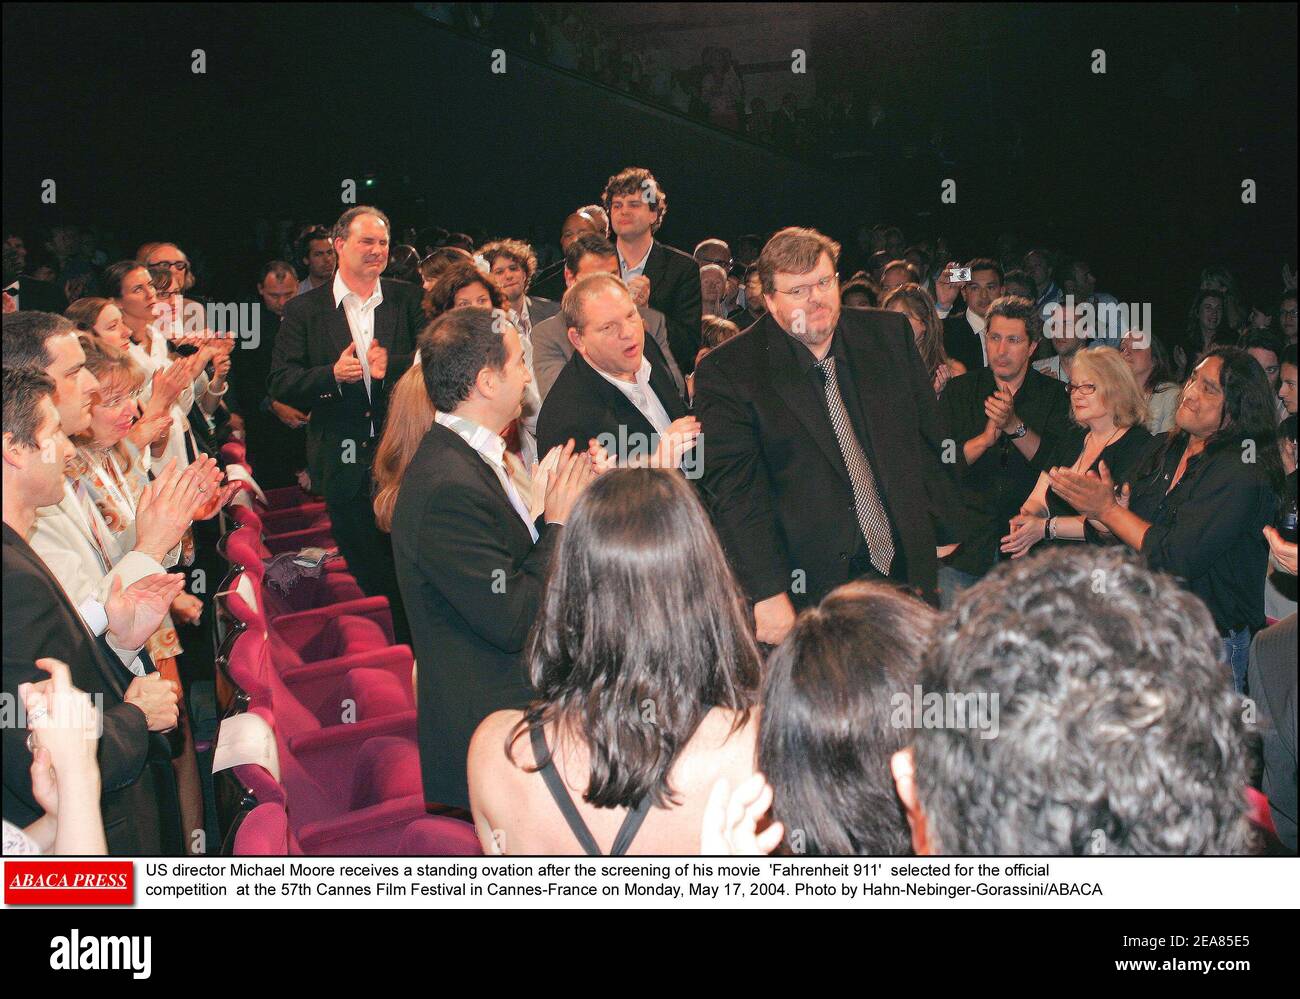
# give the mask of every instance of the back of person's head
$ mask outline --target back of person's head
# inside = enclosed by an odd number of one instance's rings
[[[51,378],[38,369],[23,367],[13,367],[6,363],[3,369],[3,407],[1,432],[11,437],[13,443],[30,448],[38,448],[37,433],[41,425],[40,403],[43,398],[53,396],[55,385]]]
[[[993,726],[944,723],[917,729],[913,746],[915,800],[929,847],[937,853],[965,855],[1187,855],[1252,853],[1256,848],[1245,796],[1251,762],[1242,707],[1220,658],[1221,640],[1206,606],[1170,577],[1145,569],[1139,558],[1112,547],[1076,546],[1001,564],[978,584],[962,592],[926,656],[921,681],[924,696],[948,707],[943,718],[959,717],[951,706],[985,696]]]
[[[705,315],[702,320],[702,331],[701,344],[702,348],[710,350],[714,349],[741,332],[737,324],[727,319],[714,315]]]
[[[470,396],[480,372],[486,367],[498,370],[504,367],[508,356],[503,334],[509,323],[499,322],[502,313],[493,309],[465,307],[447,311],[430,323],[418,338],[417,347],[420,356],[421,374],[429,401],[436,411],[451,413]]]
[[[473,264],[473,255],[467,251],[454,247],[444,247],[435,248],[420,262],[419,271],[421,278],[426,282],[434,281],[450,266],[454,263],[466,263]]]
[[[375,452],[373,471],[376,488],[374,507],[377,524],[382,531],[391,531],[392,519],[402,479],[406,470],[433,422],[435,413],[425,381],[422,368],[413,366],[402,375],[393,387],[388,404],[388,414],[381,440]]]
[[[746,602],[731,572],[705,509],[686,480],[671,470],[623,469],[603,473],[579,498],[564,529],[527,654],[530,677],[537,698],[508,742],[511,747],[529,726],[554,724],[558,740],[577,739],[589,750],[591,770],[583,798],[597,807],[631,807],[648,794],[658,808],[676,803],[668,778],[678,756],[711,708],[738,710],[737,729],[744,724],[759,680],[759,661]]]
[[[49,350],[48,341],[54,337],[77,333],[78,329],[72,320],[58,314],[27,310],[22,310],[3,315],[3,363],[6,368],[24,368],[43,371],[55,361]]]
[[[789,851],[816,855],[905,854],[912,852],[908,823],[890,775],[890,758],[911,741],[910,711],[905,725],[896,724],[899,694],[910,700],[919,677],[921,657],[934,632],[938,614],[925,603],[888,584],[859,581],[838,587],[815,608],[805,611],[768,662],[763,686],[759,765],[774,790],[773,818],[783,823]]]

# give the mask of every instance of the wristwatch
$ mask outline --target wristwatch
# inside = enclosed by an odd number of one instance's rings
[[[1026,436],[1027,432],[1027,428],[1022,420],[1018,425],[1015,430],[1008,435],[1011,439],[1020,439]]]

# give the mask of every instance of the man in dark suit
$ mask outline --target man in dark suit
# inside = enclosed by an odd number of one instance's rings
[[[418,287],[379,278],[388,261],[390,227],[387,217],[375,207],[357,206],[342,214],[333,238],[339,267],[332,282],[288,302],[276,339],[268,389],[270,396],[310,415],[306,454],[313,485],[325,498],[334,536],[350,570],[366,593],[389,597],[400,642],[407,639],[389,541],[376,526],[372,504],[371,460],[383,427],[389,390],[411,363],[415,338],[423,322]]]
[[[234,355],[230,376],[238,409],[244,420],[250,456],[259,483],[266,488],[290,486],[297,482],[296,474],[306,467],[306,429],[310,414],[270,397],[267,391],[273,353],[285,307],[297,295],[298,281],[292,266],[285,261],[271,261],[264,266],[257,285],[260,301],[257,344],[241,342]]]
[[[550,390],[538,421],[539,454],[572,440],[581,451],[594,439],[621,465],[651,461],[658,467],[678,467],[681,457],[682,436],[693,442],[699,427],[678,391],[655,342],[646,337],[643,321],[623,281],[611,273],[596,273],[580,279],[565,293],[561,312],[574,352]]]
[[[937,583],[936,547],[961,540],[955,491],[942,460],[946,434],[908,324],[900,314],[856,309],[841,312],[836,274],[839,245],[812,229],[788,228],[771,237],[759,260],[766,314],[754,327],[707,354],[696,376],[695,407],[703,428],[704,480],[722,541],[743,586],[754,601],[757,635],[761,642],[779,644],[795,618],[795,606],[814,603],[836,586],[859,576],[886,577],[913,584],[932,597]]]
[[[690,255],[661,243],[654,238],[666,214],[666,195],[649,170],[634,167],[625,169],[609,179],[602,198],[615,236],[621,276],[627,283],[638,306],[649,306],[662,312],[667,319],[669,343],[673,357],[684,376],[693,372],[701,337],[702,301],[699,267]]]
[[[1289,617],[1259,632],[1252,642],[1248,671],[1248,687],[1251,697],[1259,707],[1258,729],[1262,736],[1264,769],[1262,790],[1269,800],[1278,838],[1293,853],[1297,848],[1297,671],[1296,666],[1297,616],[1293,612]]]
[[[540,399],[544,403],[549,391],[573,353],[573,346],[568,337],[568,328],[561,314],[557,314],[534,326],[533,341],[532,371]],[[617,253],[613,245],[602,236],[586,233],[574,239],[566,249],[563,276],[565,288],[571,287],[579,278],[595,273],[619,274]],[[654,340],[680,395],[685,393],[685,381],[672,356],[668,340],[666,320],[662,312],[643,306],[637,306],[647,337]]]
[[[26,539],[34,526],[37,509],[62,499],[64,464],[74,453],[51,397],[55,383],[41,372],[6,367],[3,391],[3,614],[5,623],[3,693],[16,704],[18,684],[46,679],[34,662],[48,656],[67,662],[74,685],[97,700],[103,723],[98,753],[102,793],[101,807],[109,852],[126,856],[184,852],[169,746],[160,733],[176,727],[177,692],[154,671],[138,678],[125,668],[112,646],[140,648],[161,622],[171,601],[183,589],[183,577],[158,573],[112,593],[104,604],[95,606],[100,635],[94,633]],[[24,827],[43,814],[31,788],[32,757],[23,727],[5,726],[3,814],[9,821]]]
[[[991,303],[1002,294],[1003,271],[1000,264],[989,258],[977,258],[968,263],[971,273],[970,281],[959,286],[966,306],[964,312],[948,314],[944,321],[944,343],[946,355],[964,364],[967,371],[974,372],[986,366],[987,353],[985,343],[986,314]],[[944,291],[950,294],[953,286],[948,281]]]
[[[481,720],[498,709],[525,707],[531,694],[520,654],[540,605],[544,580],[560,529],[578,493],[594,473],[587,454],[563,454],[546,487],[528,480],[521,465],[507,452],[501,434],[519,416],[530,377],[514,324],[497,322],[489,309],[462,308],[443,313],[419,340],[423,378],[437,417],[407,468],[395,506],[392,534],[398,577],[411,620],[418,671],[417,707],[421,765],[426,803],[468,808],[466,761],[470,738]],[[544,492],[544,523],[538,527],[529,494],[534,487]]]
[[[943,602],[947,607],[957,592],[979,580],[1004,554],[1000,548],[1010,524],[1032,492],[1043,469],[1036,460],[1044,439],[1059,440],[1073,434],[1069,398],[1064,384],[1038,372],[1030,363],[1042,333],[1042,320],[1033,303],[1025,298],[1003,297],[988,308],[986,337],[989,365],[976,367],[946,383],[939,405],[954,442],[953,456],[970,533],[963,545],[947,559],[940,573]]]

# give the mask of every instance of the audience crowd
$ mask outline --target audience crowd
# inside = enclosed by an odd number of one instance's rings
[[[846,248],[812,228],[701,241],[689,254],[659,240],[669,196],[646,168],[613,175],[595,203],[555,216],[562,255],[549,262],[525,239],[401,229],[376,207],[352,206],[334,224],[306,226],[250,279],[246,302],[210,302],[187,250],[160,240],[115,263],[101,231],[64,225],[33,241],[5,235],[3,336],[4,684],[4,851],[152,855],[212,852],[211,829],[235,852],[1209,854],[1295,852],[1296,287],[1288,268],[1275,302],[1248,302],[1228,268],[1206,266],[1180,327],[1161,326],[1102,291],[1088,261],[1050,248],[991,244],[960,260],[946,242],[885,225],[862,228]],[[713,48],[689,80],[668,72],[648,46],[602,42],[591,26],[533,8],[540,23],[515,27],[556,61],[672,102],[679,87],[719,126],[755,131],[733,59]],[[244,805],[225,810],[195,698],[214,688],[224,717],[264,725],[274,752],[234,767]]]

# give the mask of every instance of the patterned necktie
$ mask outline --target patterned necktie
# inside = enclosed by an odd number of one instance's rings
[[[835,374],[835,359],[829,356],[815,364],[824,384],[829,415],[850,478],[857,517],[862,533],[868,544],[871,564],[883,575],[888,575],[894,556],[894,545],[873,471],[856,436],[842,399]]]

